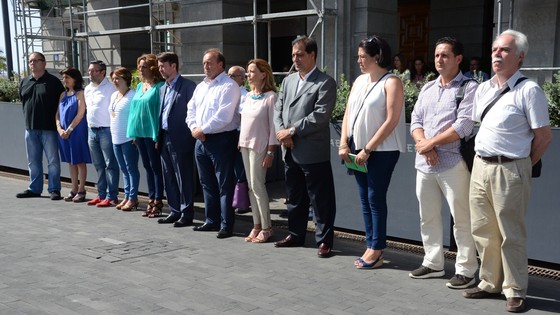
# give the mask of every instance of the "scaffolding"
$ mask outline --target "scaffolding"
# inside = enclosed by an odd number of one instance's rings
[[[173,51],[176,47],[184,45],[174,31],[179,30],[212,26],[219,26],[239,24],[253,24],[253,53],[256,58],[258,45],[257,25],[264,22],[267,26],[268,62],[272,63],[271,41],[272,35],[272,21],[287,19],[316,17],[317,21],[307,36],[314,35],[320,26],[321,49],[319,51],[321,69],[325,67],[324,49],[325,41],[324,16],[333,16],[335,20],[335,37],[332,43],[336,46],[338,29],[337,8],[337,0],[334,0],[334,8],[326,10],[324,0],[317,6],[317,0],[308,0],[308,10],[302,10],[279,12],[271,12],[271,0],[266,0],[266,14],[258,14],[257,5],[258,0],[252,0],[253,14],[251,15],[211,20],[176,23],[176,15],[178,1],[170,0],[150,0],[146,3],[126,6],[118,6],[92,10],[88,9],[88,0],[12,0],[13,12],[13,18],[21,28],[15,30],[15,39],[19,42],[18,49],[18,56],[25,59],[31,51],[49,51],[45,54],[53,55],[53,60],[79,69],[90,57],[90,41],[95,37],[138,33],[149,34],[150,40],[150,52],[157,53],[164,51]],[[112,12],[118,12],[140,8],[148,8],[148,19],[144,26],[96,30],[91,30],[88,24],[89,18]],[[336,76],[338,56],[334,55],[334,75]],[[52,25],[63,26],[58,29],[58,34],[53,33]],[[23,73],[19,68],[20,62],[18,62],[18,72]],[[110,46],[104,49],[115,49]],[[19,46],[23,51],[20,55]],[[62,46],[56,42],[63,42]],[[334,48],[335,55],[338,50]],[[64,33],[68,29],[72,31]],[[82,55],[86,56],[85,60]]]

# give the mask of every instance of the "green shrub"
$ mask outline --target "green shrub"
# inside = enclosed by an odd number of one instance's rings
[[[5,79],[6,78],[0,78],[0,101],[7,102],[18,102],[19,100],[19,85],[17,81]]]
[[[341,74],[340,77],[337,88],[336,101],[335,107],[333,111],[331,120],[333,121],[342,120],[344,117],[347,102],[350,91],[350,86],[345,78],[344,74]]]
[[[560,72],[557,72],[554,76],[554,80],[551,82],[545,82],[543,85],[543,89],[547,97],[549,104],[549,109],[550,123],[552,127],[560,127]]]

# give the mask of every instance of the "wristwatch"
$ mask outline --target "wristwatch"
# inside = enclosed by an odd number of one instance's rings
[[[68,127],[66,131],[68,132],[72,132],[74,129],[72,127]]]
[[[267,156],[274,157],[274,152],[272,151],[268,151],[266,152]]]
[[[289,135],[292,136],[295,134],[295,127],[291,127],[289,130]]]
[[[370,155],[372,151],[367,149],[365,146],[363,150],[366,154]]]

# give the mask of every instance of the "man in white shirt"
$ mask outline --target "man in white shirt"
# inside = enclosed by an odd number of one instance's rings
[[[106,78],[106,66],[104,62],[98,60],[90,62],[88,70],[90,81],[84,90],[86,104],[88,129],[89,137],[88,142],[93,164],[97,172],[98,178],[97,182],[98,196],[86,204],[90,205],[95,205],[98,207],[110,207],[118,205],[119,167],[114,153],[110,130],[110,117],[109,108],[111,95],[117,90]]]
[[[475,142],[475,150],[477,155],[474,160],[470,185],[470,199],[472,232],[481,261],[478,286],[463,292],[463,297],[476,299],[499,296],[502,291],[507,298],[506,310],[512,312],[521,312],[525,310],[525,300],[528,284],[528,259],[527,255],[525,218],[530,194],[532,166],[538,162],[552,140],[546,96],[542,90],[536,83],[529,80],[522,81],[523,76],[519,70],[528,49],[528,41],[524,34],[511,30],[506,30],[496,38],[492,46],[492,68],[496,75],[492,79],[481,84],[476,92],[473,110],[473,120],[480,122],[482,114],[491,102],[495,101],[495,105],[488,110],[482,121]]]
[[[240,120],[238,109],[241,95],[238,84],[225,73],[225,58],[219,49],[210,49],[205,52],[203,59],[203,66],[206,77],[202,82],[198,84],[187,106],[187,116],[186,121],[193,137],[197,140],[195,146],[195,156],[204,197],[206,221],[203,225],[195,227],[194,231],[219,231],[217,238],[224,238],[231,237],[233,233],[234,213],[232,202],[235,184],[234,165],[238,139],[238,131]]]

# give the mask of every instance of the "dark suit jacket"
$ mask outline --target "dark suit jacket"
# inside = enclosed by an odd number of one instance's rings
[[[336,84],[333,78],[315,68],[299,91],[295,94],[300,78],[298,73],[291,74],[283,80],[282,85],[275,108],[274,121],[276,131],[288,128],[295,127],[297,131],[293,138],[294,147],[291,151],[294,162],[301,164],[309,164],[330,161],[330,133],[329,124],[336,100]],[[287,153],[283,147],[283,156]]]
[[[196,84],[190,80],[179,76],[174,87],[175,93],[169,113],[168,118],[168,133],[174,148],[178,154],[181,154],[194,152],[194,148],[195,140],[192,136],[190,130],[186,124],[187,104],[191,98],[196,87]],[[163,103],[165,95],[166,85],[164,84],[161,88],[160,93],[162,100],[160,114],[160,121],[159,125],[161,130],[162,123]],[[160,132],[159,137],[160,149],[162,142],[162,132]]]

